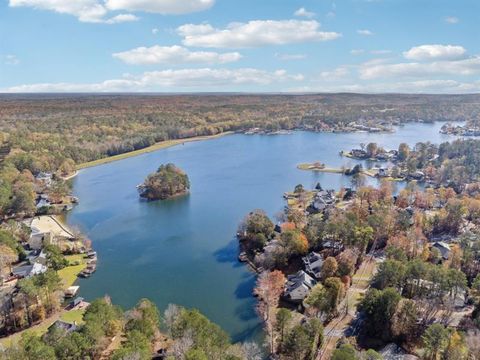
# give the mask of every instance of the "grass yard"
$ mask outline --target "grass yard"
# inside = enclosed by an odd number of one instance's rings
[[[63,311],[58,313],[36,325],[28,329],[24,330],[12,335],[5,338],[0,339],[0,346],[5,348],[13,346],[17,344],[20,340],[23,334],[30,334],[38,336],[45,334],[50,326],[59,318],[64,321],[71,323],[75,322],[80,325],[84,323],[83,319],[83,315],[87,309],[84,309],[68,311]]]
[[[30,334],[39,336],[45,334],[50,326],[58,319],[58,314],[57,316],[53,316],[41,322],[41,323],[30,328],[19,332],[5,338],[0,339],[0,345],[5,348],[13,346],[17,344],[20,340],[23,334]]]
[[[69,261],[70,265],[58,271],[58,274],[62,280],[64,284],[65,289],[71,286],[76,282],[77,276],[86,266],[86,261],[82,253],[77,255],[69,255],[64,257]],[[78,265],[73,265],[78,262]]]
[[[67,311],[62,313],[60,317],[60,319],[64,321],[69,323],[73,323],[75,322],[80,325],[84,323],[83,318],[83,316],[87,308],[83,308],[83,309]]]

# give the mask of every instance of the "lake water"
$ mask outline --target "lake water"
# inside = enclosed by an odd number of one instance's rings
[[[296,169],[296,165],[302,162],[320,161],[331,167],[350,166],[357,162],[339,156],[339,151],[357,147],[361,143],[375,142],[388,149],[397,148],[402,141],[412,145],[420,141],[442,142],[453,138],[438,132],[442,123],[431,124],[409,124],[392,134],[349,133],[345,134],[295,132],[290,135],[231,135],[213,140],[193,142],[84,170],[74,179],[74,194],[80,198],[80,204],[67,216],[69,225],[77,226],[91,238],[99,257],[97,272],[89,279],[79,281],[81,296],[89,300],[108,294],[114,302],[125,308],[131,307],[141,298],[148,298],[154,301],[162,312],[169,303],[197,308],[229,333],[235,341],[254,338],[261,333],[261,327],[254,310],[255,301],[251,293],[256,279],[246,266],[237,262],[238,249],[235,235],[238,224],[250,210],[260,208],[272,216],[284,208],[283,193],[301,182],[306,187],[312,187],[319,181],[325,189],[350,185],[350,178],[334,174],[308,172]],[[155,202],[140,201],[135,187],[161,164],[172,162],[187,172],[191,182],[191,194],[174,200]]]

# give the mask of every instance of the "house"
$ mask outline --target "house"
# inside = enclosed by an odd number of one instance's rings
[[[36,208],[39,209],[43,207],[47,207],[51,206],[51,203],[49,199],[48,195],[44,194],[40,194],[38,198],[36,200]]]
[[[323,249],[338,250],[342,250],[343,248],[343,247],[342,243],[338,241],[328,240],[322,243],[322,245]]]
[[[14,276],[18,278],[27,278],[40,274],[45,273],[47,270],[47,266],[43,265],[39,263],[32,263],[34,264],[18,266],[12,269],[12,276]]]
[[[432,244],[432,248],[434,248],[438,249],[441,255],[444,260],[448,260],[450,253],[451,249],[449,244],[442,241],[439,241]]]
[[[27,242],[28,245],[30,249],[35,250],[39,250],[43,248],[46,244],[51,244],[53,239],[53,235],[49,232],[44,233],[33,227],[32,228],[32,232]]]
[[[77,322],[70,323],[62,320],[58,320],[54,322],[48,329],[49,330],[54,327],[65,331],[66,333],[70,333],[76,331],[78,327],[76,323]]]
[[[425,178],[425,174],[421,171],[418,171],[418,170],[411,174],[409,174],[409,177],[414,180],[421,181]]]
[[[411,355],[394,343],[390,343],[380,350],[380,353],[385,360],[412,360],[419,359],[417,356]]]
[[[323,264],[323,256],[315,252],[311,252],[306,256],[302,258],[302,259],[304,263],[306,272],[314,277],[318,279],[320,276],[321,268]]]
[[[316,281],[309,275],[305,271],[301,270],[296,273],[297,274],[288,275],[287,280],[286,287],[285,285],[284,295],[286,299],[292,302],[299,303],[303,301],[308,295],[311,289],[316,285]]]
[[[52,173],[44,172],[39,172],[35,177],[36,180],[42,183],[46,186],[48,187],[50,186],[52,182],[53,175]]]
[[[381,153],[377,154],[375,158],[377,159],[375,160],[382,161],[387,161],[389,159],[389,155],[386,153]]]
[[[367,158],[367,156],[368,156],[366,151],[361,149],[352,149],[351,151],[351,155],[356,158]]]
[[[39,255],[29,257],[28,259],[30,263],[31,264],[38,263],[42,265],[47,265],[47,256],[46,252],[42,249],[38,254]]]
[[[335,194],[333,190],[322,190],[317,192],[315,196],[313,201],[308,208],[307,211],[314,213],[322,212],[329,208],[333,206],[335,202]]]

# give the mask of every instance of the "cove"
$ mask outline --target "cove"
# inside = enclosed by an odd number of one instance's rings
[[[376,142],[387,149],[396,149],[402,141],[412,146],[421,140],[436,143],[451,140],[455,137],[438,134],[442,123],[428,124],[412,123],[400,128],[393,134],[295,132],[289,135],[230,135],[212,140],[185,144],[83,170],[74,179],[74,193],[81,201],[67,216],[69,226],[79,227],[92,241],[99,258],[97,271],[91,278],[77,281],[81,288],[80,295],[89,300],[108,294],[114,302],[125,308],[132,307],[140,298],[148,298],[154,301],[162,312],[171,303],[197,308],[229,333],[234,341],[253,339],[261,334],[261,324],[255,312],[255,299],[251,296],[256,277],[246,266],[237,262],[238,248],[235,235],[238,224],[249,211],[258,208],[263,209],[272,216],[284,207],[282,194],[300,183],[310,189],[319,181],[324,188],[337,188],[350,185],[350,178],[336,174],[319,173],[297,170],[296,165],[303,162],[321,161],[331,167],[352,166],[358,161],[340,157],[339,152],[356,147],[361,143]],[[156,170],[160,164],[173,162],[188,173],[191,183],[191,194],[173,200],[153,202],[140,201],[136,187],[150,173]]]

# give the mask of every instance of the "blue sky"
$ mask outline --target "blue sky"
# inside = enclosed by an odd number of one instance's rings
[[[480,0],[176,0],[0,0],[0,92],[142,92],[146,91],[171,92],[226,91],[273,92],[333,92],[342,91],[365,92],[465,93],[480,92]]]

